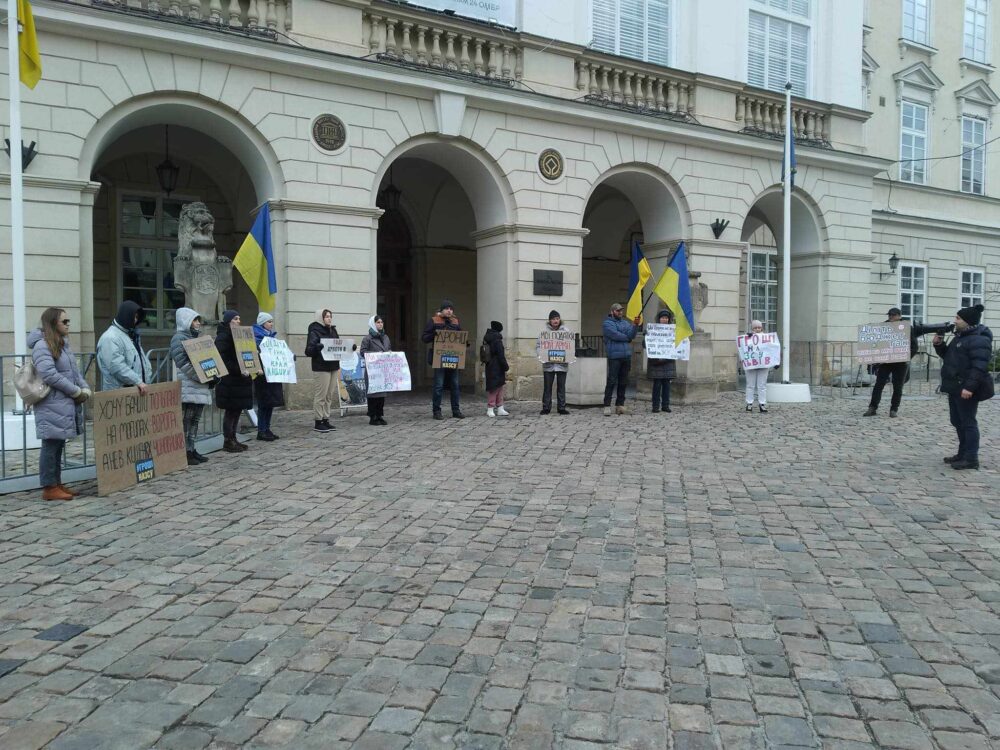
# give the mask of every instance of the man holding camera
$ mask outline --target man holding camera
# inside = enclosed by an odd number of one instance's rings
[[[940,332],[935,336],[932,342],[937,353],[943,360],[941,372],[941,390],[948,394],[951,424],[955,427],[959,442],[958,453],[943,460],[957,470],[979,469],[978,453],[980,437],[977,416],[978,402],[994,397],[994,386],[988,368],[992,350],[993,335],[989,328],[981,324],[983,304],[958,310],[954,323],[954,336],[946,346]]]
[[[896,362],[873,365],[876,369],[876,380],[873,387],[869,407],[863,416],[867,417],[876,416],[882,393],[887,383],[891,377],[893,390],[891,399],[889,416],[893,419],[897,417],[909,366],[909,362]],[[901,320],[902,314],[899,308],[893,307],[888,312],[888,323],[895,323]],[[918,352],[918,339],[911,328],[910,339],[910,359]]]

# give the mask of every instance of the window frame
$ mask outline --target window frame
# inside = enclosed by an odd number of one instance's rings
[[[984,268],[968,267],[963,266],[959,268],[958,300],[960,308],[970,307],[976,304],[985,304],[986,286],[986,274]],[[965,274],[975,275],[979,275],[979,294],[974,294],[974,287],[970,289],[969,294],[965,295]],[[975,284],[974,280],[970,278],[970,283]]]
[[[926,161],[930,152],[930,106],[925,103],[903,98],[900,103],[899,138],[899,180],[910,184],[923,185],[928,184],[929,163]],[[917,131],[911,128],[907,129],[904,123],[906,115],[906,106],[922,108],[924,113],[924,132]],[[923,138],[923,152],[919,158],[914,158],[917,154],[911,153],[908,159],[904,153],[904,139],[906,135]],[[920,163],[920,180],[914,179],[915,165]],[[905,175],[904,169],[910,169],[909,177]]]
[[[639,0],[642,4],[643,16],[642,20],[643,36],[642,41],[643,57],[636,57],[622,52],[622,41],[621,24],[622,18],[621,5],[623,0],[604,0],[609,3],[613,3],[615,24],[614,33],[614,49],[610,50],[596,46],[596,26],[595,22],[598,9],[597,2],[592,2],[590,15],[591,31],[591,49],[604,53],[663,67],[672,67],[674,61],[676,44],[676,26],[677,0],[661,0],[666,4],[668,21],[666,32],[664,36],[666,46],[665,55],[665,61],[651,60],[649,52],[650,34],[649,11],[649,0]]]
[[[991,7],[990,0],[965,0],[963,9],[962,32],[962,54],[963,58],[986,65],[990,63],[991,38],[990,21]],[[976,29],[974,25],[971,39],[973,47],[969,47],[969,36],[967,26],[967,17],[970,12],[974,13],[982,17],[983,21],[982,28],[982,42],[983,48],[980,55],[976,48]],[[985,6],[985,10],[981,11],[969,7],[971,3],[979,4],[981,1]]]
[[[780,276],[777,261],[777,249],[769,246],[751,246],[747,263],[747,310],[748,314],[747,327],[752,319],[760,319],[765,325],[765,331],[777,331],[778,321],[778,310],[780,303],[780,296],[779,292]],[[767,271],[766,278],[760,279],[754,277],[754,257],[764,257]],[[754,285],[763,287],[764,312],[754,308]]]
[[[933,7],[933,0],[902,0],[901,5],[901,39],[925,46],[931,46],[931,38]],[[922,4],[925,9],[925,26],[923,38],[918,38],[915,30],[916,26],[917,8]],[[908,32],[906,19],[907,13],[907,7],[911,5],[915,8],[913,12],[914,20],[914,31]]]
[[[798,89],[794,80],[792,92],[794,96],[809,98],[813,88],[813,57],[814,31],[810,4],[808,17],[788,11],[783,11],[759,0],[754,0],[747,17],[747,31],[746,78],[748,85],[770,91],[784,93],[785,82],[792,81],[792,48],[794,41],[794,26],[805,31],[805,56],[804,63],[805,71],[802,80],[802,88]],[[771,75],[771,52],[772,24],[786,24],[785,37],[785,65],[780,86],[769,86],[768,82]],[[764,18],[763,61],[763,80],[759,82],[751,79],[751,56],[753,52],[751,37],[754,15]]]
[[[973,115],[961,114],[960,121],[961,155],[960,162],[960,192],[972,195],[986,195],[987,158],[986,141],[986,131],[989,123],[984,119]],[[968,145],[965,136],[966,120],[981,128],[981,143]],[[980,162],[979,167],[981,172],[980,181],[980,190],[975,190],[975,164],[977,157]],[[967,159],[971,164],[972,174],[970,175],[969,188],[966,188],[966,167]]]
[[[927,311],[927,305],[929,282],[928,263],[918,261],[901,261],[898,266],[899,272],[897,286],[897,304],[903,314],[901,318],[915,322],[924,322]],[[905,269],[920,269],[923,273],[923,285],[921,290],[903,288],[904,273]],[[916,319],[913,315],[913,302],[912,297],[918,294],[921,298],[921,317]],[[903,294],[910,294],[912,299],[906,304],[903,299]]]

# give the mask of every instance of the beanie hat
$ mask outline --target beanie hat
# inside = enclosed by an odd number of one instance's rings
[[[982,304],[976,304],[975,306],[963,308],[957,311],[957,315],[962,318],[965,322],[971,326],[974,326],[980,324],[983,312],[985,308]]]
[[[238,311],[234,310],[227,310],[223,312],[222,323],[227,326],[230,325],[233,319],[239,316]]]
[[[890,316],[897,315],[901,316],[902,314],[901,310],[897,307],[893,307],[888,310],[887,316]]]
[[[446,308],[450,308],[454,311],[454,303],[448,299],[444,299],[439,307],[439,311]]]
[[[266,312],[262,312],[257,316],[256,323],[258,326],[262,326],[266,323],[274,320],[273,316]]]
[[[560,313],[556,310],[551,310],[549,314],[548,315],[548,320],[551,320],[555,318],[561,318],[561,317]]]
[[[502,332],[503,328],[501,322],[497,321],[491,321],[490,328],[494,331],[498,332]]]

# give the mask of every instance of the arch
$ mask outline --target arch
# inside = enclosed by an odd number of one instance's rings
[[[655,243],[687,237],[690,233],[690,211],[685,197],[679,185],[666,172],[646,164],[636,162],[615,166],[599,176],[592,185],[585,199],[584,206],[589,206],[596,190],[603,185],[615,188],[628,198],[639,215],[646,243]],[[586,208],[581,226],[586,222]]]
[[[827,247],[828,235],[828,227],[818,204],[810,194],[800,188],[796,188],[791,195],[791,255],[798,255],[818,253]],[[741,233],[741,241],[748,241],[751,235],[762,225],[768,226],[775,238],[777,247],[783,248],[782,218],[783,204],[783,189],[779,184],[766,189],[755,197],[745,218]]]

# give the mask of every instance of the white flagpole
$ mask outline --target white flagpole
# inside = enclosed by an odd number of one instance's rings
[[[791,233],[791,150],[792,132],[791,95],[792,85],[789,81],[786,85],[785,110],[784,184],[783,205],[783,232],[782,277],[783,294],[782,299],[782,329],[781,333],[782,353],[782,383],[790,383],[789,364],[790,330],[790,255]]]
[[[23,203],[22,148],[20,101],[19,28],[17,16],[17,0],[7,0],[8,61],[10,117],[11,222],[12,292],[13,320],[13,354],[26,354],[25,281],[23,235]],[[15,409],[20,410],[22,405],[19,397],[15,395]]]

